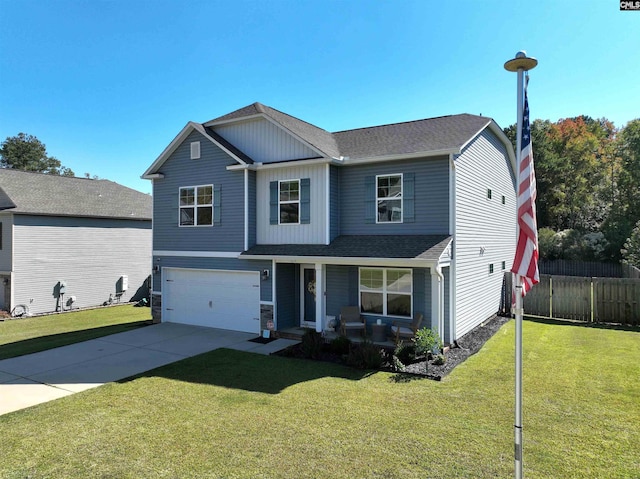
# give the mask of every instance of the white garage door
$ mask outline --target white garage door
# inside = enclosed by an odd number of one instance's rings
[[[188,324],[255,333],[260,333],[260,277],[258,272],[234,271],[220,271],[166,268],[163,271],[163,321]]]

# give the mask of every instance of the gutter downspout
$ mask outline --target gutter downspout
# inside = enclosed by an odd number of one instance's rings
[[[444,306],[444,276],[442,273],[442,268],[438,263],[435,266],[431,268],[431,327],[437,326],[437,331],[442,341],[444,342],[444,316],[443,312]]]

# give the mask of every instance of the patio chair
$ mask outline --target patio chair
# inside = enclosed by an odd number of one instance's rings
[[[366,322],[364,318],[360,313],[359,307],[355,306],[348,306],[341,309],[340,318],[340,328],[341,334],[346,336],[348,330],[362,330],[362,334],[365,335],[366,331]]]
[[[416,313],[410,324],[405,321],[393,321],[391,328],[394,338],[395,344],[397,345],[401,339],[409,339],[413,338],[415,334],[420,327],[423,320],[423,313]]]

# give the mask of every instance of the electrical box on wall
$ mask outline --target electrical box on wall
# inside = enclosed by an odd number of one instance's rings
[[[122,275],[119,280],[117,286],[117,293],[123,293],[127,291],[128,289],[128,276],[126,275]]]

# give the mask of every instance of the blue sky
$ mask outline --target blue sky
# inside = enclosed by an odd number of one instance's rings
[[[152,185],[139,177],[189,121],[203,122],[258,101],[331,131],[335,131],[465,112],[493,117],[502,128],[516,122],[516,75],[505,71],[502,65],[523,48],[541,63],[531,74],[529,97],[532,117],[552,120],[584,114],[597,118],[606,117],[619,127],[640,116],[640,12],[620,12],[618,0],[512,1],[485,0],[355,1],[319,0],[202,1],[130,0],[44,1],[0,0],[0,140],[23,131],[36,136],[46,144],[48,152],[81,177],[85,172],[149,193]]]

